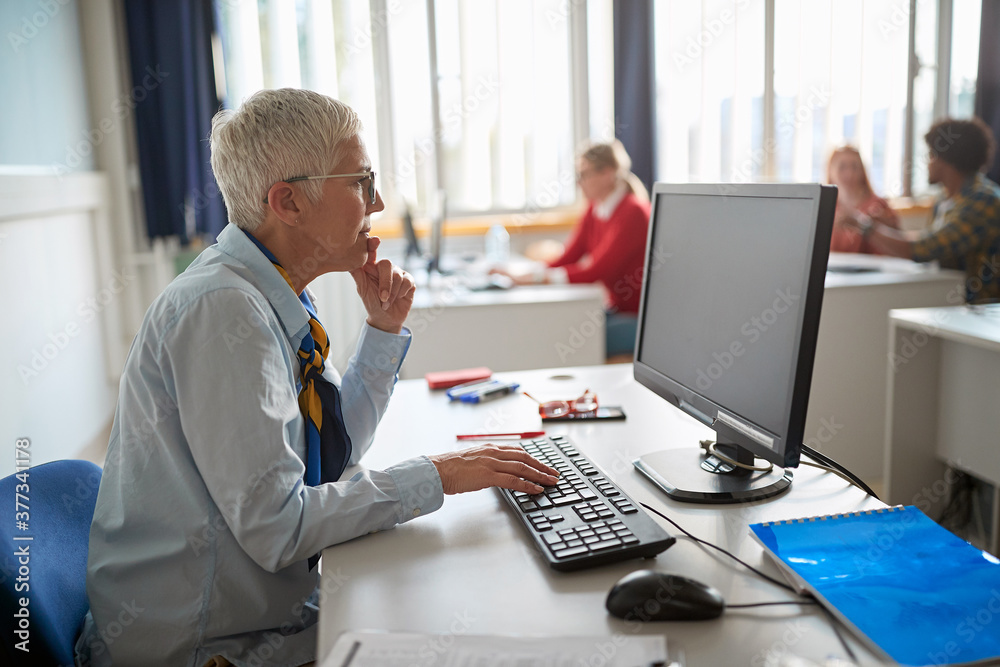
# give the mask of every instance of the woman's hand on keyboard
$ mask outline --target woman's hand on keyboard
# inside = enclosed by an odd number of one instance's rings
[[[542,486],[551,486],[557,483],[558,472],[533,458],[521,446],[488,444],[429,457],[436,467],[440,476],[445,494],[456,494],[492,487],[499,487],[532,494],[542,493]]]

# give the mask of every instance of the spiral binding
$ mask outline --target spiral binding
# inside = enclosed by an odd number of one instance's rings
[[[863,510],[855,512],[824,515],[777,521],[765,522],[760,523],[762,527],[821,521],[825,521],[829,519],[838,519],[868,515],[888,513],[905,510],[905,506],[901,505],[891,506],[891,507],[869,510]]]

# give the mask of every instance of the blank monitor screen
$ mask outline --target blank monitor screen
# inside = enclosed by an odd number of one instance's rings
[[[697,226],[663,221],[653,225],[651,261],[663,260],[661,266],[650,266],[648,291],[657,297],[647,300],[638,357],[639,361],[773,433],[781,433],[791,393],[799,321],[801,316],[809,255],[805,252],[789,257],[788,247],[807,248],[813,231],[804,223],[814,211],[811,199],[784,199],[674,194],[656,208],[657,217],[699,221]]]
[[[805,420],[836,194],[835,188],[809,184],[697,185],[656,184],[654,191],[635,362],[635,379],[715,430],[720,444],[743,464],[752,464],[754,454],[784,468],[797,465]],[[742,470],[700,458],[687,473],[688,460],[675,450],[664,455],[643,457],[636,465],[675,498],[699,502],[736,502],[778,492],[790,483],[790,473],[774,473],[776,486],[765,476],[749,476]]]

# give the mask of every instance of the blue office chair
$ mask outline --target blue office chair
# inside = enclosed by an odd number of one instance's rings
[[[85,585],[89,535],[102,469],[91,462],[76,460],[60,460],[27,469],[27,490],[16,473],[0,480],[0,607],[3,649],[8,658],[2,664],[32,666],[74,665],[74,645],[89,606]],[[17,511],[27,512],[27,530],[18,528],[25,515],[16,515]],[[26,638],[29,652],[18,649],[16,645]],[[18,499],[27,505],[27,509],[14,507]],[[27,619],[23,621],[17,615],[27,608]],[[18,636],[17,631],[24,625],[28,633]],[[28,600],[27,607],[20,606],[21,597]],[[18,556],[26,550],[27,556]]]

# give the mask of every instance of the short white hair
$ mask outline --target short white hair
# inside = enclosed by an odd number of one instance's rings
[[[238,110],[222,110],[213,118],[211,136],[211,166],[227,207],[230,221],[242,229],[253,233],[266,218],[267,204],[263,201],[273,183],[297,176],[329,175],[339,162],[343,143],[361,133],[362,125],[355,111],[342,102],[309,90],[285,88],[259,91],[247,99]],[[318,202],[323,181],[300,181],[300,186],[311,202]]]

